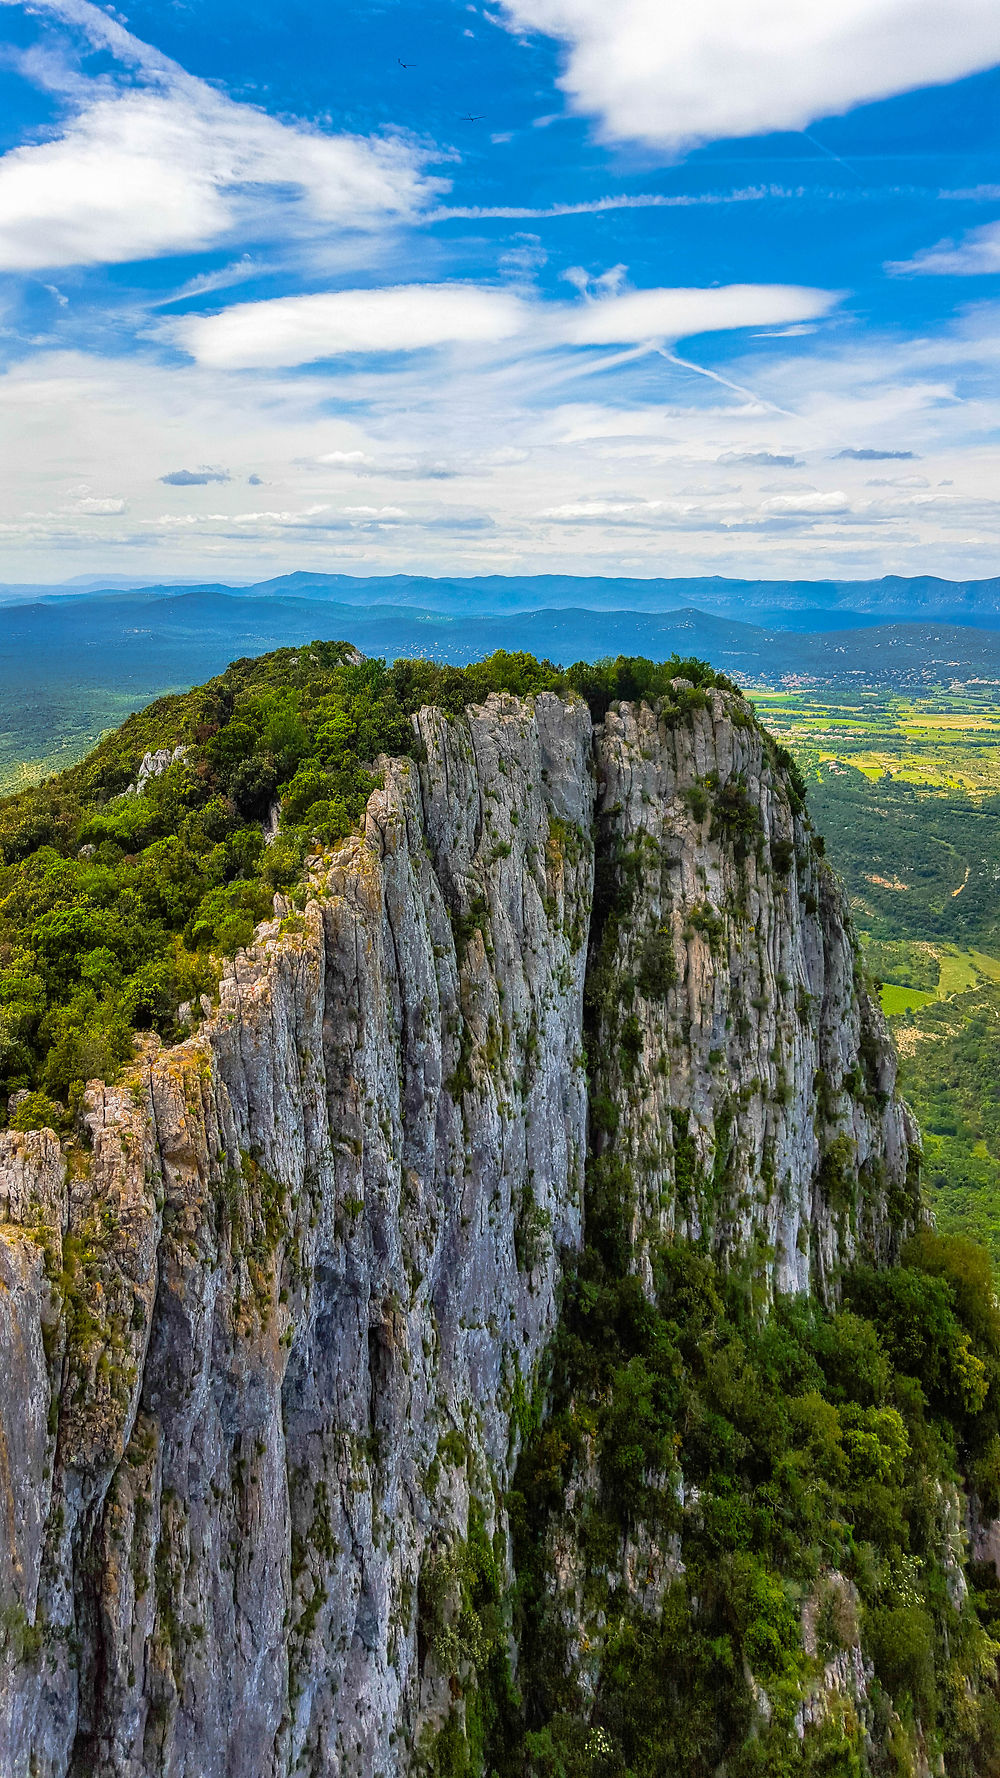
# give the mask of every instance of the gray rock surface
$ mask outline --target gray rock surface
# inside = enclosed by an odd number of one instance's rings
[[[296,1772],[402,1778],[454,1707],[445,1640],[460,1605],[460,1552],[474,1525],[506,1562],[504,1504],[527,1399],[556,1318],[561,1255],[579,1246],[588,1120],[584,1043],[585,968],[593,908],[599,929],[591,979],[604,1041],[605,1145],[645,1165],[635,1220],[636,1266],[655,1233],[708,1228],[717,1247],[760,1245],[770,1288],[832,1291],[838,1262],[859,1247],[888,1254],[911,1204],[908,1127],[881,1018],[859,987],[840,894],[759,735],[727,694],[676,727],[626,706],[593,735],[585,706],[547,693],[528,703],[496,695],[461,718],[420,713],[421,761],[386,761],[361,834],[312,862],[303,909],[286,902],[224,972],[218,1006],[189,1040],[165,1051],[151,1042],[121,1086],[87,1089],[88,1146],[60,1146],[51,1132],[0,1135],[0,1624],[0,1778],[264,1778]],[[594,880],[595,839],[603,878],[627,887],[612,945]],[[676,1551],[626,1551],[629,1574],[672,1573]],[[734,821],[720,829],[709,811],[726,785],[736,788]],[[420,1603],[435,1591],[439,1635],[428,1640]],[[749,847],[737,829],[747,805],[759,813]],[[571,1548],[559,1580],[573,1591]]]
[[[860,1248],[884,1261],[891,1257],[906,1216],[915,1214],[910,1162],[919,1139],[912,1117],[895,1094],[896,1063],[880,1010],[863,989],[841,889],[789,794],[789,779],[760,730],[735,717],[732,697],[716,690],[685,722],[668,723],[645,705],[611,712],[598,738],[597,827],[601,851],[614,866],[629,909],[615,930],[602,1013],[602,1089],[615,1105],[614,1155],[631,1163],[638,1188],[634,1235],[637,1250],[673,1231],[695,1238],[708,1229],[717,1251],[758,1247],[773,1290],[831,1292],[837,1271]],[[623,1045],[621,982],[636,982],[633,1043]]]
[[[122,794],[126,796],[143,795],[148,781],[163,774],[173,765],[182,760],[187,752],[187,748],[181,744],[172,749],[166,748],[146,752],[140,764],[136,782],[128,786]]]

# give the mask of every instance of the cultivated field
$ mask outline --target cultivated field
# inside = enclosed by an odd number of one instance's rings
[[[750,688],[750,694],[763,722],[809,766],[849,764],[873,781],[888,776],[902,783],[979,795],[1000,792],[1000,703],[995,685],[942,689],[918,700],[883,691],[853,692]]]

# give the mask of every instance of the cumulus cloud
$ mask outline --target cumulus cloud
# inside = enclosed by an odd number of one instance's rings
[[[127,509],[126,502],[120,498],[84,497],[76,500],[74,510],[79,513],[92,516],[115,516],[123,514]]]
[[[286,123],[219,93],[148,48],[88,4],[67,1],[47,8],[84,29],[88,36],[137,69],[142,84],[118,90],[108,81],[74,83],[71,96],[77,108],[59,136],[12,149],[0,158],[0,269],[26,271],[59,266],[125,262],[209,248],[260,227],[269,204],[285,230],[368,229],[385,220],[412,216],[443,184],[423,177],[418,150],[405,140],[324,133],[303,124]]]
[[[679,500],[636,497],[582,498],[547,508],[539,516],[563,525],[606,525],[676,529],[718,528],[722,530],[756,530],[782,522],[806,526],[832,517],[841,519],[853,512],[850,500],[843,491],[820,492],[813,490],[767,498],[756,503],[739,498],[713,497],[703,492]],[[865,516],[873,519],[871,503],[867,504]]]
[[[574,109],[597,117],[607,138],[640,141],[672,149],[721,138],[749,136],[774,130],[799,130],[820,117],[840,113],[858,104],[927,85],[947,82],[994,65],[1000,58],[1000,13],[993,0],[789,0],[767,0],[763,6],[748,6],[745,0],[704,0],[696,7],[657,0],[499,0],[508,23],[518,31],[538,31],[564,42],[568,52],[561,83]]]
[[[399,480],[437,480],[452,479],[464,472],[449,461],[406,455],[388,454],[378,459],[363,450],[337,450],[321,454],[317,459],[319,466],[345,470],[356,477],[371,478],[383,477]]]
[[[572,304],[535,301],[509,291],[456,283],[400,286],[274,299],[235,305],[214,316],[188,316],[170,324],[171,336],[202,364],[227,369],[284,367],[343,355],[406,351],[453,344],[496,344],[520,337],[537,346],[627,345],[756,325],[765,321],[826,314],[837,299],[831,293],[791,286],[744,285],[703,289],[651,289]]]
[[[228,471],[207,469],[194,471],[183,469],[168,473],[158,478],[162,484],[184,487],[206,485],[212,483],[227,483],[231,479]]]
[[[762,510],[770,515],[821,516],[833,513],[843,513],[849,509],[850,502],[845,492],[840,489],[823,493],[815,491],[791,494],[779,494],[764,501]]]

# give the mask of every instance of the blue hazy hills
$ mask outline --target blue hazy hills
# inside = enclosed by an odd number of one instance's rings
[[[347,638],[368,655],[420,655],[461,664],[499,648],[524,649],[563,663],[621,653],[699,655],[738,678],[763,682],[793,675],[816,681],[919,687],[943,680],[1000,678],[1000,578],[970,582],[894,577],[871,581],[740,581],[720,579],[617,579],[562,576],[443,578],[398,575],[368,578],[300,572],[240,587],[218,584],[142,586],[87,584],[53,587],[0,586],[0,784],[15,761],[74,757],[98,733],[162,692],[198,684],[237,658],[322,637]]]

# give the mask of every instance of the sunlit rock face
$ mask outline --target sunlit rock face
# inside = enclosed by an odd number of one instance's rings
[[[361,834],[313,862],[302,907],[285,902],[225,971],[218,1007],[184,1044],[144,1050],[120,1086],[87,1089],[88,1142],[62,1150],[50,1132],[0,1136],[0,1778],[263,1778],[299,1772],[390,1778],[410,1772],[456,1706],[447,1637],[459,1635],[462,1551],[474,1537],[508,1573],[506,1496],[541,1360],[557,1319],[560,1270],[582,1241],[585,1157],[614,1150],[637,1180],[631,1264],[645,1277],[653,1241],[703,1234],[717,1252],[757,1250],[763,1291],[834,1291],[838,1265],[858,1250],[888,1259],[912,1205],[907,1176],[909,1130],[881,1020],[858,985],[843,906],[780,761],[735,696],[714,691],[686,714],[621,705],[595,731],[583,702],[498,696],[459,718],[420,712],[418,760],[386,761]]]

